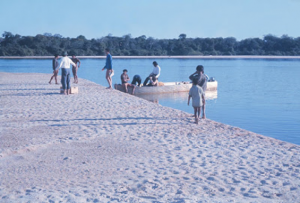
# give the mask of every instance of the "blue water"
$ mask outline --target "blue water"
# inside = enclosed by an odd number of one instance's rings
[[[160,81],[168,82],[175,81],[187,81],[189,75],[194,72],[197,65],[202,64],[205,68],[205,73],[216,78],[218,82],[217,98],[211,99],[207,101],[206,112],[207,118],[230,125],[235,126],[274,138],[300,145],[300,60],[290,59],[282,60],[278,59],[176,59],[156,59],[162,70],[161,72]],[[0,59],[0,72],[27,72],[52,73],[51,60],[41,59],[37,60],[31,59],[18,60],[8,59]],[[114,59],[113,64],[115,71],[115,75],[113,78],[113,83],[120,83],[120,75],[125,68],[129,70],[128,74],[132,78],[133,74],[138,74],[144,79],[153,69],[152,63],[154,59]],[[81,67],[78,72],[79,78],[84,78],[105,86],[107,86],[105,75],[101,70],[105,63],[105,59],[81,59]],[[169,94],[164,96],[159,96],[155,99],[159,104],[182,110],[193,114],[193,108],[187,105],[187,94]]]

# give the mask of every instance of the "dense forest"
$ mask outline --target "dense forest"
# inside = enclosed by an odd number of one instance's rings
[[[279,56],[284,55],[289,55],[291,56],[300,55],[300,37],[295,38],[285,35],[278,37],[270,34],[263,37],[263,39],[257,38],[250,38],[238,41],[233,37],[221,38],[189,38],[184,34],[180,34],[178,39],[157,39],[150,37],[142,36],[134,38],[129,34],[122,37],[117,37],[110,35],[97,39],[93,39],[89,40],[81,35],[76,38],[66,38],[58,34],[53,35],[49,33],[41,34],[34,36],[23,36],[9,32],[4,32],[0,40],[0,56],[51,56],[55,54],[60,54],[64,51],[68,51],[70,55],[87,56],[95,56],[104,55],[104,50],[106,47],[110,48],[112,55],[119,56],[153,56],[204,55],[275,55]]]

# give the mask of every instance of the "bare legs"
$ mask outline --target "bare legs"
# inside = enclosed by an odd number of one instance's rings
[[[198,124],[200,115],[201,113],[201,107],[194,107],[194,111],[195,123]]]
[[[133,87],[132,91],[132,95],[133,95],[136,87],[135,85],[127,83],[123,83],[125,84],[121,84],[124,86],[126,94],[127,92],[128,94],[128,86]]]
[[[112,80],[110,76],[110,73],[113,71],[111,69],[107,69],[106,74],[106,78],[108,82],[109,86],[107,89],[112,89]]]
[[[76,74],[74,77],[74,83],[78,84],[78,78]]]
[[[205,99],[205,95],[202,95],[202,99],[203,103],[202,109],[203,113],[202,118],[205,119],[206,119],[205,109],[206,103]]]
[[[78,83],[78,79],[77,72],[78,68],[76,67],[77,68],[73,67],[72,66],[72,70],[74,78],[74,83],[78,84],[76,83]]]
[[[55,82],[57,82],[54,84],[58,84],[57,80],[58,70],[54,70],[53,72],[53,76],[51,78],[49,82],[50,85],[52,80],[54,78],[55,78]]]
[[[203,105],[202,108],[203,113],[202,118],[205,119],[206,119],[205,109],[205,105]]]

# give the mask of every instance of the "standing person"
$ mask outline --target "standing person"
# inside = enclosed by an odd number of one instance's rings
[[[121,74],[121,79],[122,85],[125,89],[126,93],[128,93],[128,88],[126,87],[130,86],[128,87],[133,87],[132,93],[133,95],[136,87],[136,86],[132,84],[128,83],[128,82],[130,79],[128,75],[127,74],[128,70],[127,72],[127,69],[124,69],[123,72],[122,76]]]
[[[71,60],[71,59],[67,57],[67,52],[64,52],[63,54],[63,58],[61,60],[60,65],[58,69],[61,68],[62,68],[61,81],[63,90],[64,90],[63,94],[68,95],[70,92],[70,87],[71,89],[70,82],[70,66],[71,64],[76,67],[78,66]]]
[[[143,86],[146,86],[151,77],[153,78],[154,76],[157,80],[159,78],[161,69],[157,62],[155,61],[154,60],[153,65],[154,67],[152,73],[150,73],[150,74],[145,80],[143,84]]]
[[[77,67],[73,66],[72,65],[72,70],[74,78],[74,83],[77,83],[78,85],[78,79],[77,72],[79,67],[80,69],[80,64],[81,64],[80,60],[78,58],[77,59],[75,55],[72,55],[71,61],[72,60],[77,66],[77,63],[79,63]]]
[[[137,82],[139,87],[141,84],[142,79],[141,78],[139,75],[134,75],[133,79],[131,83],[131,84],[136,85]]]
[[[102,70],[103,71],[105,69],[107,69],[106,74],[106,78],[108,82],[109,85],[110,86],[105,89],[112,89],[112,80],[111,76],[112,77],[114,73],[113,74],[112,63],[112,57],[110,53],[110,51],[107,47],[105,50],[106,56],[106,63]]]
[[[53,71],[53,75],[50,80],[49,83],[50,85],[52,80],[54,77],[55,79],[55,84],[58,84],[57,79],[57,77],[59,70],[58,54],[56,54],[55,53],[54,58],[52,61]]]
[[[189,76],[189,79],[193,81],[194,78],[197,79],[198,82],[197,83],[201,88],[202,86],[204,98],[205,98],[205,92],[207,88],[207,78],[205,74],[204,73],[204,67],[202,65],[198,65],[196,68],[196,72]],[[206,118],[205,109],[205,102],[203,106],[202,105],[203,114],[202,118],[204,119]]]
[[[198,124],[199,119],[201,112],[201,108],[204,104],[205,105],[204,91],[203,90],[198,84],[198,80],[199,79],[195,78],[193,80],[193,85],[190,90],[189,93],[188,102],[188,106],[190,102],[190,98],[192,97],[192,105],[194,109],[195,123]]]

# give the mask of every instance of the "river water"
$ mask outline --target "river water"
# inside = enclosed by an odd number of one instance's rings
[[[207,101],[206,110],[207,118],[220,122],[248,130],[271,137],[300,145],[300,60],[296,59],[184,59],[156,59],[161,69],[160,81],[166,82],[179,81],[188,81],[188,76],[195,71],[197,65],[201,64],[205,67],[205,72],[208,76],[213,77],[218,81],[218,91],[212,94]],[[49,59],[0,59],[0,72],[27,72],[48,73],[52,73],[52,61]],[[129,77],[138,74],[144,79],[152,70],[152,63],[155,59],[113,59],[113,65],[115,72],[115,76],[113,76],[113,83],[120,83],[120,76],[123,69],[127,68]],[[104,86],[107,86],[105,75],[101,70],[105,63],[105,59],[81,59],[81,66],[78,73],[79,78],[84,78]],[[187,105],[187,93],[179,94],[171,94],[156,96],[148,96],[146,99],[157,102],[162,105],[193,113],[193,108]]]

